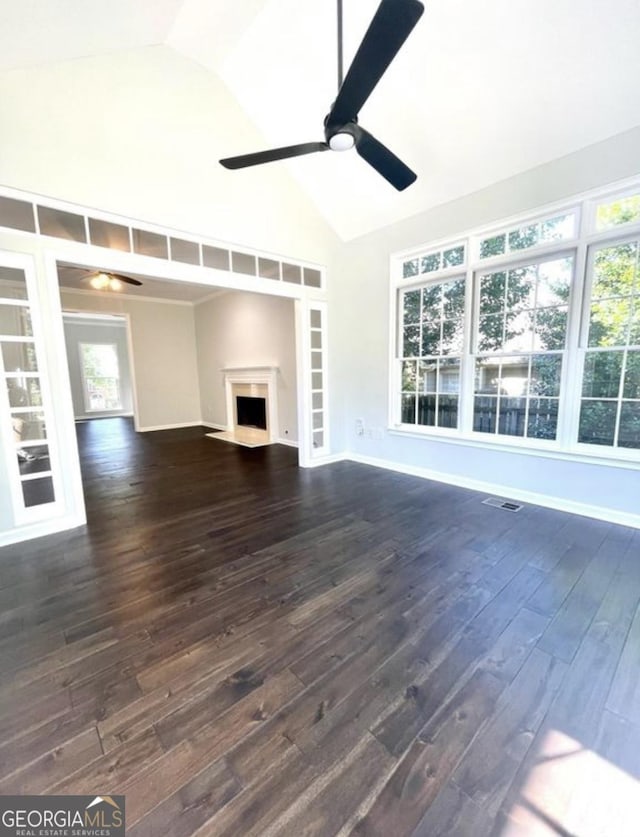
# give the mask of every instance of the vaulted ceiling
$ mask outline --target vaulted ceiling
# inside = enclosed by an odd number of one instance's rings
[[[361,113],[361,123],[418,172],[418,181],[404,193],[397,193],[353,152],[323,154],[272,164],[291,173],[342,239],[353,238],[640,125],[640,97],[636,88],[640,72],[640,11],[637,0],[581,0],[483,0],[427,0],[424,16]],[[0,70],[103,54],[153,44],[163,44],[204,66],[223,80],[264,139],[263,147],[322,139],[322,121],[336,94],[336,13],[334,0],[110,0],[11,0],[0,0]],[[345,63],[349,63],[379,0],[345,0]],[[211,138],[212,166],[217,158],[255,151],[255,135]],[[251,180],[254,169],[230,173],[231,178]]]

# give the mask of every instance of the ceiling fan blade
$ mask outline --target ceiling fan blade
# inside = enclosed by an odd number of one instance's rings
[[[223,159],[219,161],[226,169],[238,169],[270,162],[328,150],[328,144],[321,142],[308,143],[295,145],[244,155]]]
[[[109,273],[108,275],[121,281],[135,286],[142,286],[143,284],[142,282],[136,279],[126,276],[119,274],[113,273]]]
[[[328,118],[328,124],[342,126],[354,120],[367,99],[419,20],[424,10],[423,4],[417,0],[382,0],[361,43],[339,91]]]
[[[358,154],[395,188],[399,191],[406,189],[417,179],[417,175],[394,154],[367,131],[357,126],[356,141],[356,149]]]

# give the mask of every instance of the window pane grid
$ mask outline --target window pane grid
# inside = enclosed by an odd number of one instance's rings
[[[401,310],[398,346],[402,423],[437,426],[447,399],[443,361],[449,358],[464,370],[463,382],[452,387],[456,402],[464,390],[461,429],[466,435],[479,431],[498,442],[500,435],[549,441],[560,450],[585,455],[584,445],[608,447],[610,457],[627,450],[629,462],[640,457],[640,235],[640,190],[624,192],[617,201],[592,199],[582,206],[532,221],[526,221],[466,241],[482,248],[473,259],[499,261],[494,267],[477,260],[465,276],[475,295],[461,315],[449,311],[444,284],[452,274],[444,260],[445,245],[403,262],[404,278],[397,280]],[[600,211],[598,230],[577,224],[585,207],[592,212],[610,204],[613,218],[606,227]],[[584,293],[572,294],[575,279],[584,285]],[[482,369],[485,381],[472,388]],[[633,227],[621,236],[619,226]],[[406,277],[417,276],[412,287]],[[573,277],[577,265],[582,275]],[[465,328],[458,335],[460,320]]]
[[[539,221],[525,223],[520,226],[497,232],[492,233],[481,239],[479,247],[479,258],[483,259],[520,252],[534,247],[574,238],[576,234],[576,212],[569,212],[548,217]]]
[[[475,342],[476,351],[474,361],[476,381],[474,396],[473,428],[475,432],[540,439],[555,440],[558,432],[561,375],[566,341],[569,297],[573,270],[573,257],[561,256],[517,267],[507,266],[501,270],[477,274],[478,312]]]
[[[608,445],[613,447],[640,448],[640,350],[626,349],[622,350],[610,350],[588,351],[585,357],[580,418],[579,441],[587,444]]]
[[[461,356],[463,345],[465,279],[455,278],[430,284],[418,289],[404,291],[402,295],[402,309],[403,315],[400,346],[401,364],[401,423],[424,426],[457,428],[459,399]]]
[[[415,276],[443,271],[462,266],[464,264],[466,256],[466,246],[463,244],[449,246],[435,251],[431,251],[422,255],[405,260],[402,267],[402,274],[404,279],[410,278]]]
[[[587,346],[584,355],[580,409],[577,441],[582,444],[602,446],[617,449],[640,449],[640,242],[636,240],[599,246],[591,260],[591,295],[587,302],[588,322]],[[625,217],[624,201],[608,204],[613,217]]]

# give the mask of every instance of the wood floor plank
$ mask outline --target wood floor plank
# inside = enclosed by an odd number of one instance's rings
[[[532,740],[557,692],[566,673],[567,665],[536,649],[532,653],[512,684],[507,688],[498,704],[494,717],[480,732],[451,778],[459,788],[494,818],[497,814],[512,781],[514,772],[526,755]]]
[[[496,596],[480,587],[485,597],[481,607],[469,617],[464,636],[459,638],[437,666],[427,667],[424,673],[408,688],[403,697],[371,731],[381,740],[392,754],[399,755],[410,745],[412,738],[416,735],[439,706],[460,683],[461,679],[470,675],[474,666],[490,649],[517,613],[533,586],[540,583],[541,571],[525,565]],[[445,650],[441,639],[438,645]]]
[[[189,837],[238,794],[243,789],[238,780],[222,758],[208,766],[187,784],[171,795],[127,831],[128,837],[158,837],[169,834],[173,837]]]
[[[600,615],[603,626],[614,624],[621,633],[629,626],[623,648],[606,703],[606,707],[636,724],[640,724],[640,667],[637,663],[640,659],[640,562],[637,558],[640,554],[640,537],[636,531],[622,560],[619,572],[611,587],[611,592],[605,601],[609,603],[607,610]]]
[[[539,642],[539,648],[568,662],[573,658],[594,615],[607,592],[608,586],[616,571],[622,556],[617,544],[610,545],[606,537],[594,557],[589,563],[558,611]]]
[[[487,507],[476,492],[346,461],[310,470],[297,468],[297,451],[279,445],[249,450],[208,440],[202,427],[136,435],[130,419],[115,418],[78,424],[88,526],[0,549],[0,789],[4,792],[126,793],[129,832],[140,837],[262,837],[288,834],[483,837],[546,833],[580,835],[614,826],[617,837],[633,829],[640,742],[640,534],[635,530],[526,504],[517,515]]]
[[[628,634],[612,684],[609,696],[607,700],[607,707],[634,723],[640,723],[640,672],[637,664],[640,659],[640,608],[639,606]]]
[[[434,715],[402,758],[364,819],[360,821],[354,830],[354,834],[386,837],[390,834],[403,835],[412,833],[449,779],[465,751],[491,712],[505,684],[486,672],[477,671],[441,711]]]
[[[158,734],[152,728],[103,756],[102,751],[95,759],[88,761],[80,768],[52,786],[50,792],[58,794],[77,793],[91,794],[99,787],[122,787],[131,777],[135,777],[140,769],[162,756],[163,750]]]
[[[131,780],[123,784],[123,791],[132,800],[127,809],[127,823],[134,824],[208,765],[216,761],[244,737],[250,734],[276,711],[302,690],[302,683],[289,672],[284,672],[266,682],[239,701],[214,721],[199,729],[194,736],[182,740],[136,774]]]
[[[17,770],[29,763],[62,746],[68,741],[80,734],[95,727],[91,710],[83,712],[71,707],[65,711],[31,728],[24,729],[19,726],[16,728],[14,737],[0,746],[0,778]]]
[[[273,821],[264,833],[265,837],[275,837],[285,833],[323,836],[330,834],[338,834],[344,829],[350,830],[349,824],[356,820],[360,806],[368,806],[368,800],[376,794],[378,785],[394,764],[394,760],[373,736],[365,735],[347,757],[338,763],[340,769],[319,776],[282,815]]]
[[[595,552],[595,549],[590,549],[583,546],[571,545],[563,554],[558,562],[545,579],[533,593],[527,603],[528,607],[545,616],[552,617],[554,616],[577,581]]]
[[[574,802],[591,774],[590,762],[580,754],[601,748],[598,740],[605,704],[617,665],[640,594],[638,564],[635,550],[629,547],[624,554],[615,576],[591,624],[541,727],[538,731],[525,758],[516,771],[496,822],[496,835],[503,827],[508,834],[528,833],[544,827],[569,828]]]
[[[61,775],[66,776],[71,775],[101,755],[102,751],[96,727],[92,727],[78,734],[0,780],[0,792],[4,794],[40,794],[49,792]]]
[[[457,786],[451,783],[444,788],[424,816],[413,832],[413,837],[476,837],[490,834],[492,826],[491,816],[479,805],[471,799]]]

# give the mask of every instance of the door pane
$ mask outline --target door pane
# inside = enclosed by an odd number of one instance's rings
[[[25,276],[23,270],[0,266],[0,298],[11,299],[27,299],[27,292]]]
[[[37,372],[37,363],[35,347],[35,343],[0,342],[4,367],[6,373],[17,372]]]
[[[54,502],[55,498],[53,484],[53,480],[50,476],[23,481],[22,486],[24,503],[27,508]]]
[[[14,440],[18,445],[22,442],[42,440],[46,439],[46,425],[44,413],[37,411],[23,413],[13,414],[11,418]]]
[[[51,467],[48,445],[41,446],[31,446],[19,449],[17,454],[19,471],[21,476],[49,471]]]
[[[0,304],[0,335],[14,337],[29,337],[33,336],[33,332],[30,312],[27,306],[13,305],[4,305]]]

